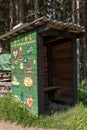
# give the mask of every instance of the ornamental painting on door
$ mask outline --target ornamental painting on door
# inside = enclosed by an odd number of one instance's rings
[[[38,115],[38,90],[37,73],[37,34],[36,32],[32,32],[32,33],[23,34],[12,38],[10,44],[11,42],[11,60],[12,76],[12,91],[13,95],[17,96],[21,102],[25,102],[31,113],[35,114],[33,115]]]

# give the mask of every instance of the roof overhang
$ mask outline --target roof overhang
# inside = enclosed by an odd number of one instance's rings
[[[60,21],[54,20],[50,20],[45,17],[42,17],[30,23],[25,23],[23,24],[19,27],[15,29],[13,29],[9,32],[7,32],[7,33],[0,36],[0,40],[7,40],[11,38],[12,37],[28,32],[33,30],[37,30],[39,32],[37,33],[42,33],[44,36],[45,34],[52,35],[57,35],[61,37],[61,36],[66,35],[64,36],[68,35],[67,36],[71,35],[72,37],[72,34],[77,37],[80,37],[84,35],[85,34],[85,30],[84,27],[81,26],[76,24],[70,23],[65,23]]]

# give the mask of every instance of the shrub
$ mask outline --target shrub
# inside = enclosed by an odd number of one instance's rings
[[[85,82],[81,84],[78,88],[78,102],[82,102],[83,104],[87,106],[87,82]]]

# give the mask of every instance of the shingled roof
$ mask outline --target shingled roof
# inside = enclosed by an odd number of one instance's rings
[[[47,31],[51,29],[62,31],[66,30],[66,28],[68,33],[81,34],[82,32],[82,35],[85,31],[84,27],[76,24],[70,23],[65,23],[61,21],[47,19],[46,17],[42,17],[30,23],[25,23],[20,25],[22,26],[16,27],[18,28],[13,29],[5,34],[4,34],[0,36],[0,40],[5,40],[9,39],[14,36],[16,36],[22,33],[26,33],[28,31],[33,30],[42,26],[46,26],[44,27],[46,28],[40,29],[39,33],[42,33],[43,31]]]

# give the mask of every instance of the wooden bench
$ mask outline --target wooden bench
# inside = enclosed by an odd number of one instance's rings
[[[60,89],[60,87],[56,86],[52,86],[50,87],[46,87],[44,88],[44,92],[54,91],[55,90]]]
[[[44,93],[45,103],[48,99],[50,101],[55,99],[56,92],[59,91],[60,87],[56,86],[48,86],[50,87],[45,87],[44,89]],[[47,100],[46,98],[47,96]]]

